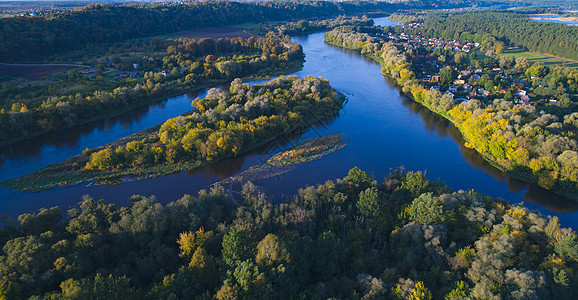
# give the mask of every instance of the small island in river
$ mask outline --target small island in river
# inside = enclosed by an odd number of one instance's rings
[[[17,190],[36,191],[61,186],[70,186],[81,182],[94,180],[98,183],[111,183],[137,180],[171,173],[200,166],[222,159],[236,156],[260,146],[269,141],[287,133],[305,129],[313,124],[335,115],[342,107],[345,97],[333,89],[325,79],[309,76],[303,79],[294,76],[277,78],[256,86],[237,80],[232,82],[229,91],[212,89],[206,98],[202,99],[197,98],[193,103],[196,110],[168,120],[159,126],[148,129],[116,142],[94,149],[87,149],[82,154],[20,178],[4,181],[2,185]],[[320,152],[329,151],[343,140],[330,136],[311,146],[319,147]],[[305,161],[311,159],[308,155],[318,155],[300,148],[299,154],[292,154],[292,158]]]
[[[268,160],[267,163],[274,166],[282,166],[298,164],[317,159],[327,154],[334,152],[343,148],[347,143],[342,135],[338,134],[329,135],[317,138],[306,140],[282,152],[277,154]]]
[[[276,154],[268,160],[266,164],[257,165],[237,174],[214,184],[216,186],[230,184],[236,182],[245,182],[259,180],[268,178],[283,174],[294,169],[300,164],[318,159],[333,152],[340,150],[347,145],[348,141],[342,134],[332,134],[325,136],[306,140],[299,143],[294,146],[289,148],[282,152]]]

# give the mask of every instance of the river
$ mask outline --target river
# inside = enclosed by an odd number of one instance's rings
[[[294,37],[294,41],[302,44],[306,57],[304,68],[295,74],[304,77],[308,75],[321,76],[329,80],[332,86],[348,96],[348,101],[338,117],[328,120],[320,120],[319,124],[306,130],[302,134],[283,137],[256,150],[236,158],[219,161],[210,165],[161,177],[115,185],[88,186],[84,184],[34,193],[14,193],[6,189],[0,189],[0,214],[14,216],[44,207],[60,206],[66,209],[78,203],[83,195],[89,194],[94,198],[125,205],[130,203],[129,198],[135,194],[147,196],[155,195],[158,202],[167,203],[176,200],[184,194],[194,194],[213,183],[263,162],[280,150],[302,140],[334,133],[342,133],[349,137],[349,144],[343,149],[315,161],[304,164],[285,174],[254,182],[276,202],[282,201],[296,192],[300,188],[347,176],[348,169],[358,166],[381,181],[391,168],[403,167],[407,170],[422,170],[430,180],[441,179],[454,190],[474,190],[495,197],[501,197],[513,203],[525,202],[526,206],[560,218],[562,225],[576,228],[578,203],[563,199],[536,186],[513,179],[486,163],[477,153],[464,147],[458,131],[448,122],[402,95],[392,82],[380,74],[380,65],[354,52],[324,44],[323,32],[309,35]],[[206,95],[206,90],[198,93],[174,97],[120,116],[0,149],[0,180],[22,175],[80,153],[87,147],[92,148],[118,139],[190,110],[190,102],[196,97]],[[385,17],[375,20],[378,25],[396,25]],[[238,185],[232,189],[240,190]]]
[[[569,18],[567,19],[559,15],[534,15],[536,16],[531,16],[530,19],[540,22],[546,22],[562,24],[578,26],[578,21],[574,21],[577,19],[573,18]]]

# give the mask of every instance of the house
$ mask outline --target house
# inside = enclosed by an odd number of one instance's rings
[[[171,71],[169,70],[164,70],[160,72],[163,76],[167,77],[171,75]]]
[[[470,51],[471,49],[471,47],[467,45],[465,45],[462,47],[462,51],[466,52],[466,53]]]
[[[443,94],[444,95],[448,95],[453,101],[454,97],[454,94],[451,92],[448,91]]]
[[[514,102],[514,103],[519,104],[527,105],[531,104],[529,102],[529,97],[527,96],[523,96],[523,97],[519,99],[515,99]]]
[[[440,90],[440,86],[432,86],[430,89],[430,91],[436,90],[439,91]]]
[[[467,76],[471,75],[471,71],[469,70],[462,70],[461,73],[463,76]]]
[[[524,96],[528,93],[524,90],[517,89],[516,92],[517,95],[522,96]]]
[[[481,69],[475,69],[474,73],[479,74],[483,73],[483,70]]]
[[[477,74],[475,74],[470,78],[475,81],[481,80],[480,79],[481,77]]]
[[[467,83],[466,83],[461,87],[467,92],[469,92],[471,90],[472,86]]]
[[[481,88],[477,90],[479,91],[478,92],[484,97],[486,97],[490,95],[490,92],[484,89],[485,88]]]
[[[133,67],[134,69],[138,69],[140,65],[137,63],[133,63]]]
[[[465,84],[465,80],[461,79],[457,79],[459,80],[455,80],[454,83],[453,81],[454,85],[461,85]]]
[[[454,85],[450,86],[449,85],[448,92],[454,93],[458,91],[458,86]]]
[[[97,71],[95,66],[90,68],[77,71],[77,73],[82,74],[86,74],[93,73]]]
[[[126,77],[134,78],[138,77],[138,72],[118,71],[120,72],[117,72],[117,77],[115,78],[128,78]]]

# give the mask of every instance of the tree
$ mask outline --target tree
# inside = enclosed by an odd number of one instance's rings
[[[189,266],[193,271],[194,276],[198,279],[199,282],[205,289],[210,290],[216,286],[218,282],[218,276],[216,266],[212,257],[208,255],[204,248],[198,247],[194,253],[189,264]]]
[[[402,187],[408,190],[414,196],[412,197],[417,197],[423,193],[430,191],[431,184],[420,170],[416,172],[408,172],[405,177],[402,183]]]
[[[241,230],[234,230],[229,232],[223,237],[222,248],[222,257],[226,264],[230,266],[234,266],[250,257],[253,257],[254,249],[255,249],[254,244],[251,239],[251,233],[245,230],[239,229]]]
[[[62,217],[61,211],[59,207],[55,207],[48,209],[41,209],[38,214],[23,214],[18,217],[18,221],[22,228],[27,234],[34,235],[40,234],[43,232],[51,230],[61,221]]]
[[[238,289],[236,285],[233,285],[232,280],[228,279],[226,279],[221,287],[215,296],[216,299],[221,300],[236,300],[240,298]]]
[[[530,67],[530,63],[528,59],[528,58],[522,56],[516,58],[516,63],[514,67],[514,70],[519,73],[525,73],[528,68]]]
[[[4,279],[0,279],[0,299],[2,300],[9,299],[11,295],[12,286],[11,282],[8,281]]]
[[[448,85],[452,83],[455,79],[457,75],[457,73],[452,67],[448,66],[447,66],[440,70],[439,74],[440,78],[440,82],[444,85]]]
[[[382,213],[383,200],[381,198],[379,192],[374,186],[363,191],[359,195],[359,199],[357,203],[357,208],[361,214],[369,219],[374,219],[380,216]]]
[[[203,226],[194,233],[190,232],[184,232],[180,234],[177,243],[179,244],[180,252],[180,257],[190,257],[198,248],[203,246],[212,233],[210,232],[205,232]]]
[[[256,260],[257,264],[262,265],[269,266],[285,262],[289,262],[290,257],[284,244],[275,234],[268,234],[265,238],[258,243],[257,247],[257,251]]]
[[[454,60],[456,64],[460,64],[466,60],[467,58],[467,57],[466,53],[462,52],[459,52],[454,55]]]
[[[260,273],[257,265],[251,260],[246,260],[239,263],[235,269],[233,274],[237,282],[243,291],[248,292],[251,286],[255,284]]]
[[[68,212],[71,219],[66,229],[71,233],[76,234],[101,233],[108,232],[110,225],[116,214],[116,208],[114,204],[106,204],[103,199],[96,201],[87,195],[83,197],[83,201],[80,206],[82,212],[79,214],[77,209],[72,209]]]
[[[415,287],[412,292],[407,299],[412,300],[430,300],[432,299],[432,295],[429,289],[427,289],[421,281],[418,281],[415,286]]]
[[[440,199],[436,197],[431,193],[425,193],[414,199],[409,209],[409,214],[410,220],[414,221],[415,223],[425,225],[435,223],[439,223],[443,221],[443,207]]]
[[[455,283],[455,288],[445,295],[445,300],[460,299],[466,298],[469,294],[471,290],[471,289],[467,283],[467,282],[463,281],[459,281]]]
[[[348,173],[348,175],[345,179],[350,182],[356,187],[360,190],[364,190],[369,187],[372,181],[372,179],[367,173],[363,171],[358,167],[353,167],[355,168],[350,169]]]

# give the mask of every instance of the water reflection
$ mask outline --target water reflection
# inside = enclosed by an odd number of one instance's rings
[[[170,118],[191,110],[191,102],[195,97],[205,95],[206,89],[199,92],[190,93],[155,102],[118,115],[113,117],[84,124],[71,128],[50,133],[34,138],[0,148],[0,181],[10,178],[21,176],[80,153],[86,148],[94,148],[137,132],[160,123]]]
[[[464,146],[464,141],[459,130],[446,119],[430,111],[429,109],[405,96],[403,96],[402,104],[407,107],[412,112],[419,115],[423,121],[428,131],[434,132],[440,137],[450,136],[458,144],[462,156],[470,166],[482,170],[493,177],[499,182],[506,181],[509,192],[518,193],[527,189],[523,196],[524,200],[538,205],[559,213],[574,212],[578,210],[578,202],[573,201],[542,188],[536,184],[525,182],[509,176],[490,164],[477,152]],[[385,79],[390,84],[392,84],[391,80]]]
[[[12,193],[0,187],[0,214],[16,215],[43,207],[59,205],[65,209],[77,203],[84,194],[125,206],[132,194],[156,195],[159,202],[166,203],[177,200],[184,194],[194,194],[216,182],[254,166],[262,164],[274,154],[302,140],[335,133],[347,134],[351,142],[343,149],[312,162],[300,165],[290,172],[256,182],[274,201],[283,201],[286,195],[293,195],[299,188],[345,177],[349,169],[357,165],[381,181],[390,168],[405,165],[407,170],[427,170],[429,179],[442,178],[453,189],[472,189],[496,197],[502,197],[512,202],[528,201],[528,207],[559,216],[563,226],[576,226],[578,222],[575,214],[578,204],[563,199],[538,187],[509,177],[490,165],[475,151],[465,148],[460,134],[449,122],[416,103],[400,95],[394,84],[379,74],[381,68],[374,61],[355,52],[324,44],[323,33],[293,38],[302,45],[306,56],[305,66],[296,75],[303,77],[309,75],[326,77],[334,87],[349,97],[349,101],[337,117],[317,121],[314,126],[287,134],[239,157],[220,161],[203,167],[142,181],[111,185],[88,187],[81,185],[35,193]],[[169,118],[190,110],[190,102],[196,95],[186,95],[151,105],[146,115],[139,110],[82,129],[78,128],[76,133],[59,133],[31,142],[31,146],[17,145],[9,149],[0,149],[1,163],[0,178],[23,175],[47,165],[77,154],[87,147],[93,148],[162,122]],[[241,184],[233,184],[233,191],[241,191]]]
[[[222,179],[230,177],[241,172],[246,162],[246,157],[253,157],[258,161],[257,165],[265,164],[269,158],[279,152],[283,151],[297,143],[306,131],[315,131],[322,128],[327,128],[341,114],[336,115],[319,119],[312,124],[302,128],[288,131],[284,134],[240,156],[232,158],[225,159],[203,166],[185,171],[186,176],[192,176],[201,175],[206,178],[209,176],[216,176]],[[241,185],[232,185],[231,188],[241,188]],[[317,134],[321,136],[322,132]]]

